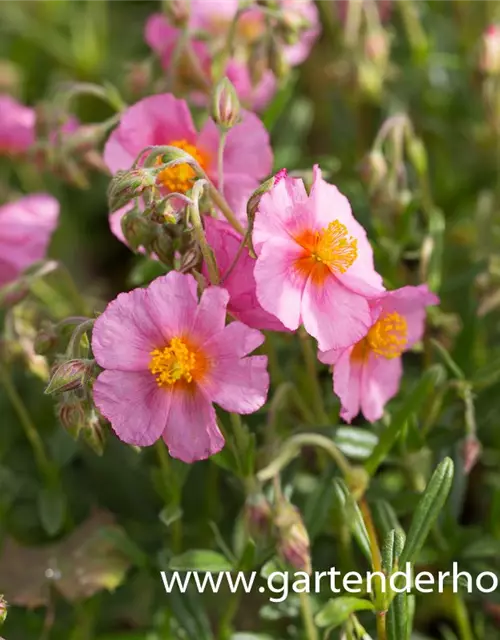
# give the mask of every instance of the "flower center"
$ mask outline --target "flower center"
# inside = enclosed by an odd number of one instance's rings
[[[183,163],[172,167],[168,167],[160,172],[157,177],[157,182],[170,191],[184,194],[192,188],[196,175],[194,170],[188,163]],[[183,150],[194,158],[203,169],[206,170],[209,158],[207,154],[192,144],[184,140],[176,140],[169,142],[169,146],[173,146]],[[156,159],[157,166],[163,164],[161,156]]]
[[[343,274],[354,262],[358,256],[357,247],[357,239],[351,237],[348,233],[347,227],[336,220],[320,231],[305,231],[294,239],[304,248],[304,253],[296,262],[296,268],[301,272],[311,276],[315,284],[322,284],[329,274]]]
[[[149,364],[149,369],[156,378],[158,386],[170,386],[180,382],[190,383],[199,380],[205,372],[207,367],[207,362],[205,356],[199,351],[195,349],[183,338],[175,337],[170,342],[168,346],[162,349],[156,349],[151,352],[151,360]]]
[[[400,356],[405,349],[407,343],[408,331],[407,323],[404,317],[396,312],[384,314],[369,331],[366,340],[371,351],[388,359],[392,359]]]

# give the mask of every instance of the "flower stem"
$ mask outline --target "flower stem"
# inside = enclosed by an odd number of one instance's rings
[[[193,189],[193,201],[188,210],[196,239],[198,243],[207,267],[211,284],[216,285],[220,282],[220,276],[214,256],[206,238],[203,227],[199,210],[198,199],[198,195],[197,191],[204,187],[205,181],[199,180]]]
[[[306,367],[309,385],[314,405],[314,409],[316,416],[320,423],[329,424],[329,418],[325,410],[321,388],[318,376],[316,355],[310,338],[306,332],[301,327],[299,334],[301,345]]]
[[[40,471],[45,478],[53,478],[53,472],[52,466],[47,456],[43,442],[27,410],[12,381],[6,368],[0,365],[0,377],[9,399],[14,409],[25,432],[25,434],[32,448],[38,466]]]
[[[220,129],[220,135],[218,151],[218,188],[220,193],[224,194],[224,153],[228,130]]]
[[[301,608],[302,619],[303,619],[306,635],[307,640],[318,640],[319,636],[314,621],[309,594],[305,592],[301,592],[299,595]]]
[[[210,180],[206,177],[208,184],[208,188],[210,196],[213,202],[220,210],[232,227],[243,236],[245,232],[243,227],[236,217],[234,213],[222,194],[217,189]]]
[[[176,485],[172,483],[172,476],[170,466],[170,462],[166,447],[162,440],[158,440],[155,446],[159,460],[162,477],[164,483],[165,497],[172,494],[175,487],[175,494],[174,498],[176,507],[180,505],[180,497],[178,489]],[[172,534],[172,549],[175,553],[179,553],[182,548],[182,520],[178,518],[171,524]]]

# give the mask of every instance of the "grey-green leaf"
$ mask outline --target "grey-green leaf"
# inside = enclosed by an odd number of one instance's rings
[[[315,622],[319,628],[323,628],[328,627],[332,629],[342,625],[349,617],[353,612],[365,610],[374,611],[374,606],[370,601],[353,597],[340,597],[329,601],[317,614],[315,618]]]

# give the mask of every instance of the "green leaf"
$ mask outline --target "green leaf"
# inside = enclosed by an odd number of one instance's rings
[[[353,459],[357,459],[362,460],[368,458],[372,453],[378,442],[378,438],[373,432],[357,427],[340,427],[336,429],[333,439],[338,448],[347,456]]]
[[[44,529],[49,536],[54,536],[60,531],[64,523],[66,508],[66,496],[59,485],[55,485],[42,488],[38,495],[38,511],[41,523]]]
[[[407,537],[406,543],[400,559],[400,566],[404,567],[407,562],[415,562],[420,551],[431,529],[438,517],[445,503],[452,485],[454,467],[451,458],[445,458],[439,465],[432,476],[421,498],[414,515]]]
[[[168,567],[173,570],[184,571],[192,570],[199,571],[215,572],[226,571],[231,571],[233,567],[226,557],[219,553],[209,550],[190,550],[171,559]]]
[[[328,627],[332,629],[338,627],[348,620],[351,614],[358,611],[374,611],[374,606],[370,601],[358,598],[345,596],[337,598],[329,601],[315,616],[315,622],[319,628],[323,628]]]
[[[424,374],[405,399],[402,406],[394,415],[388,428],[383,432],[377,445],[364,465],[366,470],[372,477],[380,465],[385,459],[399,437],[408,419],[412,414],[417,412],[424,403],[433,390],[442,382],[445,377],[445,373],[442,365],[433,365]]]
[[[160,520],[165,526],[170,527],[173,523],[181,518],[183,514],[183,512],[180,506],[172,504],[164,507],[158,516]]]
[[[371,561],[371,551],[368,533],[364,521],[363,517],[358,505],[352,496],[343,480],[336,477],[333,481],[334,490],[339,501],[344,508],[345,520],[349,527],[361,550],[367,559]]]
[[[310,537],[312,541],[321,531],[325,525],[331,511],[334,495],[334,489],[332,485],[333,474],[335,473],[336,469],[335,465],[329,464],[317,482],[316,486],[309,496],[305,504],[304,513],[304,521]]]

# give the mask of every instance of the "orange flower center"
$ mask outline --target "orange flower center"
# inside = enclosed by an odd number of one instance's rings
[[[208,362],[206,356],[200,351],[196,349],[187,341],[184,338],[176,337],[170,341],[169,345],[162,349],[156,349],[151,352],[151,360],[149,364],[149,369],[156,378],[158,386],[171,386],[177,383],[190,383],[198,381],[202,378],[206,371],[208,366]]]
[[[367,358],[370,352],[387,359],[392,359],[401,356],[407,345],[408,331],[407,323],[405,318],[396,312],[392,312],[382,316],[369,331],[366,337],[357,343],[352,350],[350,357],[352,361],[361,362]]]
[[[184,194],[192,188],[196,175],[194,169],[188,163],[184,163],[171,167],[167,167],[158,174],[157,178],[157,182],[170,191]],[[194,145],[184,140],[176,140],[169,142],[169,146],[173,146],[183,150],[195,159],[202,169],[206,170],[209,162],[209,157],[204,151],[199,149]],[[156,160],[157,165],[164,164],[160,155]]]
[[[320,231],[307,230],[294,238],[305,251],[296,261],[295,266],[298,271],[304,275],[311,276],[315,284],[323,284],[324,280],[331,274],[343,274],[352,265],[358,256],[357,245],[357,239],[351,237],[345,225],[336,220]]]

